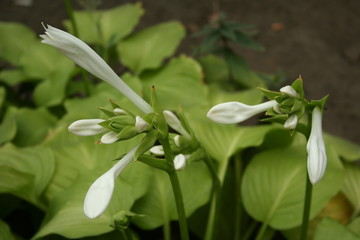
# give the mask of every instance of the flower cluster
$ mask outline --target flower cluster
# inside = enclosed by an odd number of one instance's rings
[[[326,97],[319,101],[314,101],[308,102],[304,97],[304,93],[302,85],[302,79],[299,78],[290,85],[281,88],[279,92],[271,91],[265,89],[261,89],[265,96],[269,98],[269,101],[256,105],[252,106],[238,102],[227,102],[216,105],[209,110],[206,116],[212,120],[212,121],[224,124],[232,124],[242,122],[262,112],[266,112],[266,115],[269,116],[265,121],[281,123],[287,129],[293,131],[297,128],[299,121],[305,113],[312,115],[311,127],[311,131],[309,136],[307,145],[308,159],[307,163],[309,179],[314,184],[320,180],[323,176],[326,168],[327,160],[324,141],[322,134],[322,115],[321,110],[326,100]]]
[[[172,146],[171,151],[176,153],[172,164],[174,169],[180,170],[185,167],[189,155],[182,154],[193,150],[189,150],[189,147],[193,141],[192,137],[175,114],[169,111],[164,111],[162,117],[155,113],[151,106],[120,79],[117,75],[106,63],[103,59],[84,42],[68,33],[56,28],[49,26],[45,27],[45,34],[39,36],[43,38],[42,42],[52,46],[83,68],[91,73],[95,76],[111,85],[118,90],[143,112],[144,116],[134,116],[110,99],[113,109],[111,110],[99,108],[109,118],[105,119],[84,119],[73,122],[67,129],[74,134],[82,136],[87,136],[103,134],[98,143],[109,144],[119,141],[132,138],[145,132],[145,136],[139,144],[130,151],[118,162],[91,185],[86,195],[84,203],[84,212],[90,218],[95,218],[101,215],[107,207],[111,199],[114,188],[115,181],[118,176],[128,164],[141,155],[149,151],[155,155],[160,155],[155,153],[163,152],[162,146],[157,146],[153,147],[158,138],[158,132],[163,132],[157,128],[162,125],[158,123],[161,118],[178,134],[172,134]],[[164,128],[167,136],[167,126]],[[154,167],[158,167],[155,163]],[[149,165],[153,164],[148,162]]]

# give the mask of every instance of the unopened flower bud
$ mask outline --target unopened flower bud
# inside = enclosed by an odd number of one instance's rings
[[[298,122],[298,118],[297,114],[292,114],[287,120],[284,124],[284,128],[292,130],[296,128]]]
[[[90,136],[105,132],[107,130],[98,124],[105,121],[106,120],[100,119],[83,119],[73,122],[68,128],[68,130],[72,133],[81,136]]]
[[[136,130],[139,132],[137,133],[141,133],[147,130],[149,127],[150,126],[145,120],[138,116],[136,116],[136,120],[135,124]]]
[[[162,145],[155,145],[157,146],[153,146],[150,150],[151,153],[156,156],[163,156],[165,155]]]
[[[186,164],[186,156],[182,154],[177,154],[179,155],[176,155],[173,161],[174,162],[174,166],[176,170],[181,170],[185,168]]]
[[[281,92],[289,96],[290,97],[295,97],[293,98],[297,97],[298,94],[294,88],[293,88],[289,85],[283,87],[280,89],[280,93]]]

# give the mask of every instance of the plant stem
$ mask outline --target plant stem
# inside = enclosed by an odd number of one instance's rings
[[[308,175],[307,173],[306,182],[306,186],[304,204],[303,213],[303,217],[302,221],[301,230],[300,240],[304,240],[307,238],[307,234],[309,222],[310,212],[311,208],[312,192],[313,187]],[[308,129],[311,129],[312,121],[311,122],[312,116],[313,115],[309,113],[308,116]],[[304,134],[308,142],[310,135],[310,131],[307,131],[307,134]]]
[[[189,240],[189,236],[187,224],[185,211],[183,199],[180,185],[179,180],[177,176],[177,174],[173,166],[173,159],[171,150],[169,142],[167,138],[165,139],[161,139],[160,141],[163,147],[165,154],[165,158],[168,163],[172,166],[172,170],[167,171],[171,183],[176,205],[178,216],[178,222],[179,220],[181,239],[184,240]]]
[[[164,240],[171,240],[171,232],[170,221],[168,220],[164,222],[163,228],[163,232]]]
[[[303,215],[301,230],[301,235],[300,240],[304,240],[307,238],[307,234],[309,222],[310,212],[311,207],[312,191],[313,186],[312,185],[308,176],[307,175],[306,188],[304,204]]]
[[[268,224],[268,222],[266,221],[264,222],[263,222],[259,231],[256,237],[256,240],[262,240],[266,231]]]
[[[242,214],[243,208],[242,210],[241,191],[241,185],[242,167],[242,163],[241,158],[239,154],[237,154],[234,159],[235,189],[234,188],[235,194],[235,221],[234,225],[235,227],[234,238],[235,240],[240,239],[241,232]]]

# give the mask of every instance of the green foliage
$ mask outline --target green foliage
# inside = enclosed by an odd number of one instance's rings
[[[302,219],[303,201],[305,191],[306,167],[306,154],[304,145],[303,144],[284,149],[274,149],[262,152],[254,157],[246,169],[244,175],[242,183],[242,194],[245,208],[251,216],[257,220],[265,223],[276,229],[288,229],[300,225]],[[315,186],[310,215],[312,219],[322,208],[340,189],[343,177],[343,169],[339,160],[332,151],[328,151],[328,165],[324,179]]]
[[[334,220],[329,218],[330,219],[324,219],[319,225],[315,234],[314,239],[315,240],[335,240],[339,239],[346,240],[356,240],[360,239],[360,236],[354,233],[338,222]]]
[[[131,69],[134,73],[138,75],[146,69],[153,69],[159,67],[161,64],[163,59],[172,55],[181,41],[185,34],[184,27],[178,22],[169,22],[156,25],[136,33],[123,40],[118,43],[117,48],[120,58],[124,65]]]
[[[44,213],[41,225],[36,219],[33,239],[139,239],[138,233],[156,233],[162,226],[165,230],[171,221],[179,220],[174,195],[166,173],[174,170],[172,160],[149,154],[149,149],[168,136],[175,155],[183,150],[187,160],[186,168],[178,172],[187,218],[201,219],[190,229],[202,239],[207,233],[206,227],[212,216],[219,222],[215,228],[223,238],[237,237],[255,220],[270,226],[267,237],[271,238],[275,231],[300,226],[305,188],[306,164],[306,144],[304,139],[272,124],[251,126],[223,125],[211,121],[205,116],[209,108],[218,103],[236,101],[251,105],[262,103],[263,95],[275,99],[301,113],[295,100],[285,98],[284,94],[255,88],[263,87],[277,76],[260,74],[250,70],[245,61],[230,45],[235,44],[257,50],[264,48],[251,39],[252,26],[242,25],[229,21],[222,16],[200,32],[206,36],[197,53],[203,54],[198,61],[185,55],[172,57],[185,35],[184,25],[176,21],[170,21],[133,32],[144,11],[139,3],[123,5],[109,10],[74,11],[80,39],[93,46],[102,57],[117,69],[119,63],[128,69],[117,72],[128,85],[148,102],[153,104],[154,112],[146,115],[115,89],[87,74],[83,75],[74,63],[52,48],[41,43],[30,29],[15,23],[0,23],[0,58],[10,68],[0,69],[0,194],[0,203],[6,193],[21,202],[28,202]],[[356,162],[360,157],[360,147],[335,136],[326,135],[328,164],[325,176],[314,188],[311,218],[315,217],[332,197],[342,191],[353,206],[352,220],[347,227],[330,220],[323,220],[315,234],[315,239],[328,239],[339,235],[352,240],[359,231],[360,196],[358,190],[360,172]],[[88,137],[75,136],[66,130],[74,120],[119,118],[111,110],[117,107],[131,113],[131,139],[110,144],[97,144],[100,136]],[[89,220],[83,212],[84,198],[91,184],[115,164],[119,159],[141,142],[132,161],[116,180],[114,192],[109,206],[99,218]],[[186,147],[178,146],[174,138],[176,129],[169,128],[162,116],[162,110],[174,110],[193,139],[186,139]],[[14,223],[5,218],[21,208],[15,204],[2,212],[0,223],[0,240],[24,238],[11,224],[21,224],[29,220],[17,219]],[[134,126],[134,116],[142,116],[153,128],[147,135],[137,132]],[[302,81],[298,80],[291,85],[303,97]],[[323,106],[325,99],[307,102],[308,107]],[[65,27],[72,32],[70,21],[65,21]],[[241,87],[247,90],[226,92]],[[249,230],[249,238],[256,235]],[[151,165],[162,166],[156,170]]]

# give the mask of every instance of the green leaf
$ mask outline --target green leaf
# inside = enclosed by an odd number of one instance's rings
[[[16,66],[19,66],[20,59],[23,54],[28,51],[31,47],[37,40],[34,33],[30,29],[24,25],[18,23],[4,22],[0,22],[0,36],[1,34],[0,43],[0,58],[4,59],[4,60],[8,61]]]
[[[348,226],[349,229],[355,233],[360,236],[360,217],[358,217],[353,220],[351,222]]]
[[[355,216],[360,213],[360,191],[359,187],[360,183],[360,167],[356,164],[345,163],[344,165],[345,169],[345,174],[344,181],[342,189],[342,191],[350,202],[354,208],[354,216]]]
[[[256,88],[252,88],[241,91],[233,92],[226,92],[222,90],[215,86],[210,86],[210,94],[209,92],[211,106],[225,102],[237,101],[246,104],[253,105],[261,103],[261,102],[263,98],[263,94]]]
[[[241,193],[243,198],[244,207],[251,216],[258,221],[264,222],[273,228],[278,229],[289,229],[300,225],[302,220],[303,203],[305,191],[305,181],[307,176],[305,144],[297,144],[289,148],[283,149],[274,149],[262,152],[253,158],[246,169],[243,177]],[[343,169],[340,161],[336,155],[331,149],[327,149],[328,163],[325,175],[321,181],[314,186],[310,218],[313,218],[332,197],[337,194],[341,187],[343,178]]]
[[[26,76],[22,70],[14,69],[10,70],[2,70],[0,73],[0,80],[5,83],[11,86],[13,86],[23,81],[28,80],[30,80],[26,78]]]
[[[0,220],[0,239],[9,240],[14,240],[16,239],[14,235],[12,233],[9,227],[4,221]]]
[[[41,146],[28,148],[18,148],[11,145],[7,145],[0,149],[0,193],[9,193],[28,201],[41,208],[44,209],[45,205],[43,199],[43,193],[53,175],[55,166],[54,157],[50,149]]]
[[[99,44],[107,48],[112,46],[131,32],[138,22],[144,11],[139,3],[134,4],[125,4],[118,7],[107,10],[91,11],[75,11],[74,16],[79,33],[79,38],[88,43]],[[64,24],[67,29],[71,32],[73,31],[70,21],[65,21]]]
[[[259,51],[263,51],[265,48],[261,45],[257,43],[253,40],[247,35],[239,31],[235,31],[236,39],[236,41],[235,42],[245,47],[255,50]]]
[[[134,212],[140,213],[146,215],[143,217],[134,219],[134,223],[143,229],[153,229],[162,225],[172,220],[177,220],[177,215],[175,202],[168,175],[164,172],[159,170],[153,169],[153,178],[147,194],[136,203],[133,209]],[[211,184],[211,179],[206,165],[202,162],[196,162],[186,166],[184,170],[178,172],[177,171],[182,191],[186,214],[186,216],[190,216],[194,211],[208,202],[210,196]]]
[[[333,136],[329,134],[324,134],[327,143],[333,148],[334,148],[336,152],[340,157],[346,161],[350,162],[354,162],[360,159],[360,146],[351,142],[346,140],[339,137]]]
[[[201,69],[197,62],[191,58],[184,56],[171,60],[165,67],[158,70],[144,72],[140,77],[144,84],[143,86],[145,98],[150,100],[152,85],[155,85],[158,98],[158,106],[164,109],[175,110],[180,106],[185,109],[192,107],[206,104],[206,90],[205,85],[201,82],[202,78]]]
[[[0,133],[1,131],[0,138],[0,144],[2,144],[9,141],[13,139],[16,133],[16,128],[17,130],[15,119],[16,119],[17,109],[13,107],[9,107],[7,110],[2,122],[0,125]]]
[[[120,175],[115,184],[115,190],[110,204],[105,212],[98,218],[90,220],[83,214],[83,203],[85,195],[92,183],[113,165],[113,160],[126,153],[140,141],[138,137],[128,141],[124,141],[112,144],[95,144],[98,137],[79,137],[68,133],[66,129],[62,128],[53,134],[46,144],[54,154],[57,167],[51,183],[49,185],[45,194],[46,199],[51,203],[48,210],[42,227],[33,239],[37,239],[50,234],[58,234],[70,238],[77,238],[102,234],[114,230],[109,226],[114,224],[113,216],[120,210],[130,210],[135,200],[144,195],[148,188],[150,174],[149,169],[145,164],[139,163],[130,163]]]
[[[337,239],[346,240],[359,240],[360,236],[356,234],[335,220],[334,219],[326,218],[319,224],[316,232],[315,233],[314,240],[339,240]]]
[[[138,32],[123,40],[118,44],[117,49],[122,63],[133,71],[138,75],[146,69],[154,69],[160,66],[164,59],[172,55],[185,35],[184,27],[178,22],[168,22],[153,26],[139,32]]]
[[[202,67],[204,74],[206,82],[211,83],[216,83],[223,84],[223,83],[228,81],[229,75],[228,69],[226,64],[224,60],[223,59],[211,54],[210,54],[203,56],[198,60]]]
[[[55,125],[57,119],[45,109],[34,109],[22,108],[17,111],[16,116],[16,126],[17,130],[15,138],[13,140],[14,143],[19,146],[26,146],[35,145],[41,143],[46,138],[50,131]]]
[[[34,92],[34,100],[38,106],[52,106],[60,104],[65,95],[65,89],[67,82],[74,67],[74,63],[51,47],[40,43],[38,44],[34,44],[30,50],[22,57],[21,62],[24,68],[24,73],[31,78],[38,78],[43,80],[36,88]]]

